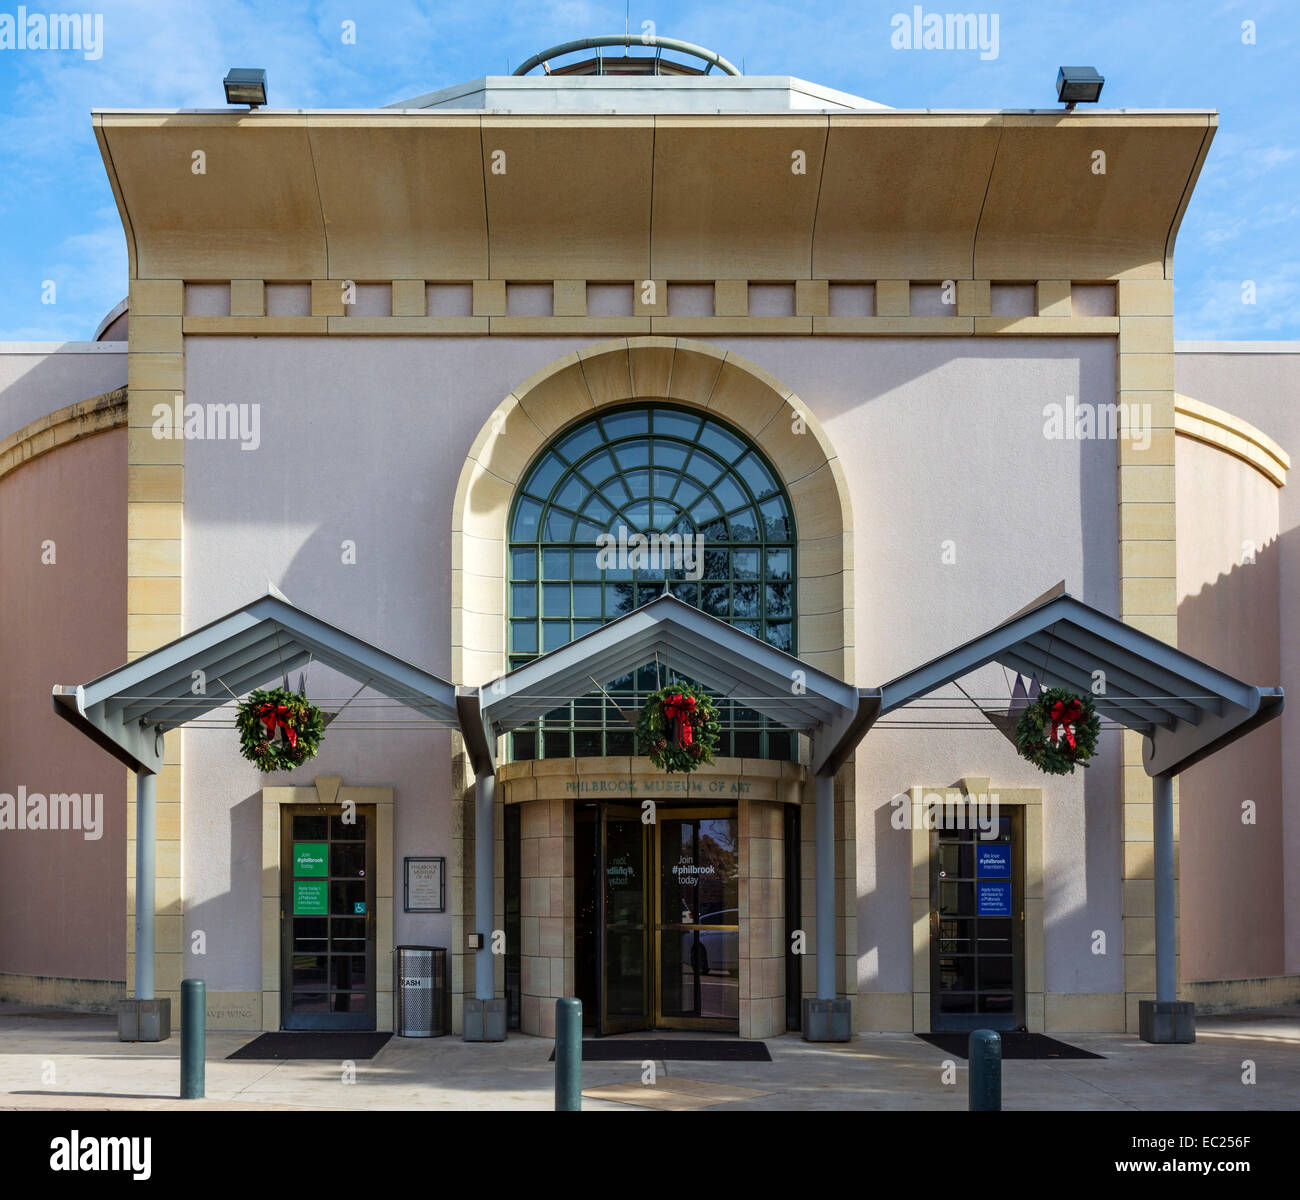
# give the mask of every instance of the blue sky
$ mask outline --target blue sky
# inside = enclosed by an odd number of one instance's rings
[[[1096,65],[1106,77],[1103,107],[1218,108],[1221,124],[1177,241],[1176,336],[1181,339],[1300,339],[1300,159],[1295,85],[1300,74],[1300,7],[1294,0],[1136,1],[1005,0],[994,5],[926,3],[924,12],[973,11],[998,15],[998,57],[965,51],[906,52],[891,48],[891,16],[912,10],[912,3],[728,1],[696,4],[632,0],[631,29],[653,20],[657,32],[708,46],[755,74],[791,74],[898,107],[1053,107],[1055,71],[1060,63]],[[267,67],[272,107],[373,107],[486,74],[500,74],[541,48],[573,38],[624,29],[625,2],[480,0],[452,5],[413,0],[220,2],[114,0],[103,5],[103,53],[96,61],[74,52],[0,51],[0,340],[84,340],[127,289],[124,238],[90,125],[92,107],[221,107],[224,71],[235,64]],[[66,11],[55,1],[27,0],[28,12]],[[356,44],[342,41],[343,22],[356,22]],[[41,303],[46,280],[55,281],[55,304]],[[1243,304],[1243,282],[1254,282],[1256,303]],[[14,0],[0,0],[0,20],[19,9]],[[1254,45],[1242,40],[1245,21],[1254,22]]]

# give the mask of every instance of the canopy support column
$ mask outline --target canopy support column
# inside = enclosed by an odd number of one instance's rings
[[[1173,814],[1173,779],[1157,777],[1153,779],[1154,900],[1156,960],[1156,998],[1158,1002],[1176,1001],[1175,892]]]
[[[153,1000],[155,984],[155,876],[156,840],[156,774],[140,768],[136,774],[136,828],[134,996],[136,1000]]]
[[[1139,1002],[1139,1032],[1142,1040],[1155,1043],[1190,1043],[1195,1041],[1194,1005],[1191,1001],[1177,1001],[1175,919],[1176,888],[1174,866],[1173,776],[1165,775],[1152,778],[1153,806],[1154,908],[1156,975],[1156,1000]]]
[[[495,975],[491,944],[494,919],[495,866],[494,794],[495,776],[489,770],[478,774],[475,785],[476,801],[475,844],[475,928],[481,941],[475,955],[475,997],[480,1000],[491,1000],[495,993]]]
[[[495,773],[488,764],[477,772],[475,787],[475,867],[474,956],[474,997],[465,997],[463,1015],[463,1041],[500,1041],[506,1038],[506,1018],[505,999],[495,997],[495,965],[492,951],[495,889]]]
[[[155,997],[156,801],[156,773],[136,763],[136,838],[133,996],[118,1003],[119,1041],[166,1041],[170,1036],[170,999]]]
[[[817,996],[819,1000],[835,999],[835,876],[834,843],[835,826],[833,777],[819,775],[814,777],[815,813],[815,891]]]
[[[813,777],[815,820],[815,947],[816,997],[803,1002],[803,1037],[809,1041],[847,1041],[851,1039],[851,1004],[849,999],[836,997],[836,922],[835,899],[836,875],[834,791],[834,774],[818,774]]]

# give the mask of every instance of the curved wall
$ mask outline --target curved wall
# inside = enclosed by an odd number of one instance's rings
[[[1284,803],[1281,753],[1284,722],[1276,720],[1182,774],[1178,780],[1181,848],[1179,894],[1184,929],[1196,932],[1181,941],[1182,981],[1260,978],[1285,974]],[[1263,470],[1221,447],[1186,435],[1176,438],[1178,617],[1179,647],[1240,678],[1263,684],[1281,683],[1279,487]],[[1243,819],[1243,803],[1253,804],[1253,819]]]
[[[120,992],[125,956],[127,770],[53,713],[50,695],[54,683],[82,683],[123,662],[126,655],[126,430],[112,427],[0,470],[0,649],[6,679],[0,691],[0,794],[102,794],[100,836],[87,839],[84,830],[0,829],[0,998],[95,1006],[107,1004]],[[31,454],[39,433],[22,445]]]

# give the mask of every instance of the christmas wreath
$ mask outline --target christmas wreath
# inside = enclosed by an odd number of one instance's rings
[[[306,700],[305,695],[293,692],[284,686],[266,690],[253,690],[239,706],[236,722],[241,742],[241,754],[265,773],[292,770],[317,755],[324,728],[321,710]]]
[[[1096,748],[1100,726],[1091,697],[1078,695],[1064,688],[1050,688],[1021,714],[1016,729],[1016,744],[1020,755],[1045,773],[1056,775],[1072,773],[1077,765],[1086,767]]]
[[[648,757],[652,763],[668,772],[691,772],[703,763],[712,763],[720,731],[717,706],[707,692],[680,681],[649,695],[640,713],[636,727],[640,752]]]

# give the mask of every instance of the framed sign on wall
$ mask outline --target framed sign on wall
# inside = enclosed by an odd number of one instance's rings
[[[445,911],[445,895],[444,878],[445,857],[404,857],[404,912],[433,912],[440,913]]]

